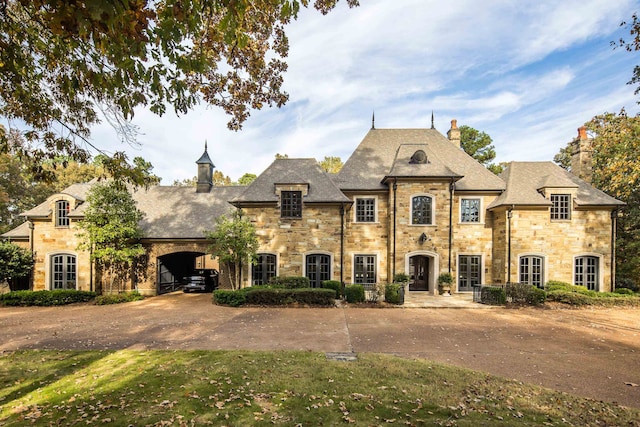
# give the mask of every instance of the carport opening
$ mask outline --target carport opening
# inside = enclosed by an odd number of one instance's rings
[[[177,252],[158,257],[157,262],[158,270],[157,293],[162,294],[179,290],[182,288],[185,278],[200,274],[204,271],[211,269],[217,268],[217,263],[208,255],[202,252]]]

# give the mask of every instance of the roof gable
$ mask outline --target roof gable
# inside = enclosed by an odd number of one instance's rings
[[[462,190],[470,190],[501,191],[506,187],[503,181],[450,141],[435,129],[371,129],[347,161],[334,180],[342,190],[379,190],[386,189],[382,182],[387,177],[409,176],[414,177],[460,177],[455,188]],[[418,165],[408,163],[412,153],[412,146],[423,150],[433,161],[430,166],[422,164]]]

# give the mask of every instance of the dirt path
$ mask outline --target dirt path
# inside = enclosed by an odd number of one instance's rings
[[[23,349],[204,349],[305,350],[327,352],[374,352],[395,354],[403,357],[424,358],[458,365],[601,400],[640,408],[640,382],[640,310],[602,309],[591,310],[507,309],[483,310],[460,309],[294,308],[228,308],[211,305],[210,295],[176,293],[132,303],[110,306],[77,305],[64,307],[0,308],[0,351]]]

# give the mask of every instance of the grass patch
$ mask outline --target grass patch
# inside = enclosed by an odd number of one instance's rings
[[[145,297],[136,291],[129,292],[114,294],[108,294],[97,296],[95,300],[95,305],[104,305],[117,304],[135,301],[143,300]]]
[[[422,360],[408,360],[385,355],[361,354],[356,362],[327,361],[323,353],[298,352],[200,351],[101,351],[81,352],[59,351],[22,351],[0,355],[0,426],[37,425],[147,425],[156,426],[203,425],[256,426],[279,425],[453,425],[466,426],[485,425],[625,425],[640,419],[640,411],[577,397],[481,373]]]

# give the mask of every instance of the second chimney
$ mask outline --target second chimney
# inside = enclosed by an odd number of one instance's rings
[[[448,138],[456,147],[460,148],[461,140],[460,142],[461,134],[459,129],[457,126],[457,121],[458,120],[455,119],[451,120],[451,127],[447,133]]]

